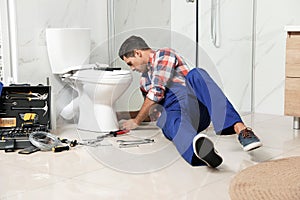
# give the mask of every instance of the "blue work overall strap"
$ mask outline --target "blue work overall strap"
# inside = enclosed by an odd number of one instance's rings
[[[238,122],[243,122],[240,116],[219,87],[204,69],[199,68],[195,68],[190,71],[186,77],[186,83],[189,87],[193,89],[195,94],[200,102],[207,107],[212,122],[216,133],[220,134],[226,129],[232,127],[231,130],[233,130],[233,125]]]

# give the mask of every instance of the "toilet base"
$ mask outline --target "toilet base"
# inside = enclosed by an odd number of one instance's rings
[[[119,126],[115,111],[111,105],[109,105],[97,104],[91,101],[87,96],[83,94],[80,99],[79,110],[80,110],[79,119],[77,127],[79,130],[95,132],[107,132],[119,130]]]

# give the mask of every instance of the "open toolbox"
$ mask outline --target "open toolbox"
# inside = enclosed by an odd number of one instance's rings
[[[14,149],[18,149],[23,148],[30,146],[28,139],[29,134],[34,131],[48,131],[51,127],[50,117],[51,95],[51,87],[49,86],[37,85],[39,86],[31,86],[27,84],[19,85],[3,86],[0,101],[0,134],[1,138],[0,145],[0,150],[11,148],[12,144]]]

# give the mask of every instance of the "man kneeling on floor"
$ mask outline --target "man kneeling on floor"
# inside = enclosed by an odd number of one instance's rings
[[[122,128],[127,130],[134,129],[147,117],[151,109],[153,110],[155,106],[160,105],[160,115],[157,121],[157,125],[161,128],[165,137],[172,141],[183,158],[193,166],[206,165],[214,168],[219,166],[223,162],[222,158],[215,149],[212,141],[204,134],[199,133],[208,127],[212,121],[216,134],[238,134],[238,139],[245,151],[250,151],[263,145],[262,144],[251,128],[245,126],[240,116],[218,86],[212,79],[205,70],[198,68],[190,69],[184,59],[173,50],[169,48],[159,49],[155,51],[149,47],[141,37],[135,36],[131,36],[123,42],[119,50],[119,56],[133,71],[137,71],[141,73],[140,88],[145,97],[143,105],[135,118],[127,120],[122,124]]]

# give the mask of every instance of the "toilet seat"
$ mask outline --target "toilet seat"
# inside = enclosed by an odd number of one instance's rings
[[[85,70],[80,70],[73,74],[70,78],[74,80],[92,83],[98,84],[102,84],[107,83],[105,84],[114,83],[118,83],[127,82],[129,78],[130,80],[132,77],[131,72],[128,70],[120,70],[108,71],[93,69],[89,69]]]

